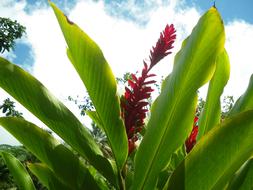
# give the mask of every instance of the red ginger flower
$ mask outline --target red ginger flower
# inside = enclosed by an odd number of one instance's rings
[[[163,32],[160,33],[160,37],[158,41],[157,42],[155,47],[152,47],[152,50],[150,50],[150,57],[149,55],[150,61],[150,69],[155,65],[162,59],[169,54],[171,54],[171,52],[169,50],[173,48],[175,46],[172,46],[176,38],[176,36],[174,26],[172,23],[170,26],[168,25],[167,24]]]
[[[189,153],[195,145],[196,143],[196,139],[198,132],[198,128],[197,121],[198,123],[198,118],[199,117],[195,116],[194,121],[193,128],[190,135],[185,142],[186,150],[187,153]]]
[[[173,48],[173,44],[176,38],[175,30],[173,24],[169,25],[166,25],[165,29],[161,34],[160,32],[160,37],[157,42],[155,47],[152,47],[149,58],[150,58],[150,66],[143,60],[144,66],[142,70],[141,76],[137,78],[135,74],[131,75],[132,79],[128,79],[128,83],[131,88],[125,87],[125,93],[121,100],[122,116],[124,120],[125,125],[128,138],[128,142],[129,152],[130,154],[135,148],[135,143],[138,139],[136,134],[142,130],[144,125],[144,120],[148,111],[145,107],[149,104],[146,99],[150,98],[153,89],[149,86],[157,81],[154,80],[147,80],[150,78],[157,75],[153,74],[149,74],[149,72],[154,65],[155,65],[162,59],[166,56],[172,52],[168,51]]]

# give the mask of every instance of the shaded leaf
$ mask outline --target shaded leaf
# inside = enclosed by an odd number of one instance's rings
[[[45,164],[40,163],[36,163],[34,164],[29,164],[28,166],[29,168],[36,177],[38,177],[39,181],[46,187],[49,189],[64,190],[69,190],[69,187],[68,187],[59,180],[55,175]]]
[[[237,189],[246,190],[251,190],[253,187],[253,160],[252,158],[246,162],[245,163],[235,174],[233,178],[231,179],[229,184],[227,185],[226,189],[229,190],[239,190]]]
[[[202,137],[198,143],[177,169],[173,173],[166,189],[173,190],[175,189],[180,190],[182,189],[193,190],[223,189],[227,182],[240,167],[253,153],[253,146],[252,142],[253,136],[253,110],[244,112],[234,116],[215,127]]]
[[[13,176],[16,183],[21,190],[35,190],[35,187],[31,178],[29,174],[21,162],[16,158],[12,155],[6,152],[1,151],[0,154],[5,162],[10,172]]]
[[[88,170],[74,153],[68,149],[62,144],[54,138],[47,132],[31,123],[26,121],[22,119],[10,117],[0,117],[0,124],[25,146],[40,160],[48,166],[56,175],[61,181],[63,183],[71,189],[81,189],[91,187],[94,189],[99,189],[94,179],[91,175]]]

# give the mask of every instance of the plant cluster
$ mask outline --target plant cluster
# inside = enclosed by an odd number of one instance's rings
[[[147,100],[151,97],[151,93],[153,90],[149,85],[153,84],[157,81],[149,79],[155,76],[155,74],[149,74],[150,70],[162,59],[166,56],[172,52],[168,51],[173,48],[173,44],[176,38],[175,30],[173,25],[166,25],[165,29],[160,35],[160,37],[157,42],[155,47],[152,47],[149,58],[150,62],[149,66],[144,60],[144,67],[139,78],[135,74],[131,74],[131,78],[127,80],[130,87],[131,88],[125,87],[125,93],[121,100],[121,105],[122,117],[124,120],[126,131],[128,138],[128,148],[130,154],[134,150],[135,146],[135,142],[138,140],[137,133],[142,131],[145,124],[144,120],[148,111],[149,110],[145,108],[150,104]]]
[[[30,150],[41,162],[28,164],[29,170],[49,189],[118,189],[123,190],[127,189],[136,190],[142,189],[195,190],[220,189],[249,189],[253,187],[252,177],[253,129],[253,77],[251,77],[248,87],[245,92],[234,104],[232,98],[230,111],[223,114],[220,98],[229,79],[230,70],[229,57],[224,47],[225,41],[225,34],[223,22],[219,13],[215,7],[211,7],[199,20],[192,32],[183,42],[181,48],[174,58],[173,70],[166,77],[163,81],[160,94],[151,106],[150,117],[146,118],[147,108],[147,100],[153,90],[151,86],[155,81],[149,79],[155,75],[149,73],[152,67],[169,54],[176,36],[174,26],[169,24],[161,34],[158,43],[151,49],[149,63],[144,62],[144,67],[140,75],[131,74],[123,98],[117,94],[117,83],[110,67],[98,45],[84,32],[52,3],[50,2],[62,31],[67,44],[67,54],[70,61],[76,70],[84,84],[95,109],[86,111],[86,113],[106,135],[109,150],[106,154],[87,128],[56,98],[35,78],[19,67],[0,57],[0,87],[11,95],[53,131],[65,141],[62,143],[51,135],[32,123],[22,118],[12,117],[0,117],[0,124]],[[1,154],[20,189],[35,189],[34,185],[23,165],[12,155],[3,151]],[[201,110],[197,108],[198,98],[198,91],[205,83],[209,83],[207,96]],[[137,135],[143,136],[136,146]]]

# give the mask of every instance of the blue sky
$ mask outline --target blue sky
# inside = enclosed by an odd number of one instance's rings
[[[202,14],[213,5],[213,1],[207,0],[127,0],[123,1],[115,0],[52,0],[76,23],[99,44],[112,68],[116,76],[121,77],[126,71],[135,72],[142,67],[142,60],[148,57],[149,50],[156,41],[160,32],[166,24],[174,23],[177,31],[177,38],[173,54],[161,62],[161,64],[154,72],[159,73],[159,77],[168,75],[172,68],[173,57],[180,48],[182,40],[187,37]],[[79,111],[76,106],[71,104],[66,100],[69,95],[82,97],[85,91],[82,83],[66,57],[66,45],[63,38],[55,17],[46,0],[0,0],[0,16],[15,19],[27,27],[27,33],[22,39],[17,41],[16,46],[14,51],[3,55],[5,57],[24,68],[31,73],[50,89],[56,97],[60,99],[79,117],[82,122],[86,122],[84,118],[80,118]],[[253,33],[253,11],[249,9],[253,7],[253,0],[238,1],[234,0],[216,0],[216,6],[220,12],[225,22],[226,36],[227,36],[226,47],[230,57],[231,67],[231,74],[230,81],[225,90],[224,94],[239,97],[243,92],[247,86],[250,75],[253,73],[252,55]],[[20,105],[17,104],[19,110],[23,111],[26,118],[40,126],[45,127],[42,123],[28,112]],[[10,136],[0,128],[0,143],[12,143],[16,142]],[[9,95],[0,90],[0,102]],[[118,91],[122,93],[122,88]],[[205,96],[204,92],[201,96]]]
[[[151,11],[155,9],[159,6],[168,4],[171,1],[167,0],[162,0],[160,4],[155,1],[146,1],[142,0],[134,1],[133,5],[137,10],[137,14],[131,11],[134,7],[123,6],[129,1],[115,0],[114,1],[108,0],[104,0],[105,8],[106,12],[111,16],[135,22],[140,25],[144,25],[148,23],[149,18],[139,18],[138,13],[145,11]],[[249,23],[253,24],[253,13],[252,9],[253,5],[253,1],[251,0],[237,1],[239,0],[217,0],[215,2],[216,6],[220,12],[225,22],[228,23],[236,19],[239,20],[243,20]],[[32,66],[34,63],[31,46],[25,43],[21,42],[17,43],[14,51],[15,57],[13,61],[29,71],[32,71]],[[203,12],[212,6],[214,2],[213,0],[189,0],[187,1],[181,1],[177,6],[184,7],[193,7],[197,9],[201,13]],[[35,9],[39,9],[43,7],[48,7],[48,4],[46,0],[26,0],[27,3],[24,9],[28,14],[33,12]],[[68,13],[76,4],[78,0],[52,0],[62,9]]]
[[[220,12],[223,18],[226,23],[235,19],[241,19],[253,24],[253,10],[252,12],[253,5],[253,1],[251,0],[245,0],[241,1],[237,0],[216,0],[215,2],[216,6]],[[195,7],[198,7],[203,10],[206,10],[212,5],[214,1],[208,0],[190,0],[191,3],[190,4]]]

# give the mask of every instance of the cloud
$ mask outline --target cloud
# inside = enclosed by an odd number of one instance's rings
[[[79,0],[71,9],[67,9],[71,20],[78,24],[102,49],[107,60],[116,76],[121,77],[126,71],[133,72],[139,71],[142,67],[142,60],[148,58],[150,49],[156,42],[160,33],[164,28],[166,24],[174,23],[177,33],[177,40],[172,54],[166,58],[154,68],[154,73],[159,73],[159,76],[166,76],[171,72],[175,53],[180,49],[183,39],[188,36],[201,15],[200,11],[193,7],[188,7],[180,1],[176,0],[170,1],[143,1],[144,3],[137,6],[133,6],[134,1],[130,0],[125,3],[112,4],[105,3],[102,1],[83,1]],[[69,94],[74,97],[78,94],[81,98],[85,93],[85,89],[79,77],[66,56],[66,44],[55,17],[51,8],[44,6],[29,10],[29,14],[24,10],[27,5],[25,0],[18,2],[11,0],[0,1],[1,13],[4,16],[16,19],[26,26],[27,30],[27,35],[24,41],[31,46],[33,50],[32,54],[34,57],[33,75],[41,81],[50,91],[64,102],[83,122],[88,122],[82,117],[80,117],[79,111],[76,106],[66,100]],[[227,39],[226,45],[231,61],[231,79],[226,89],[225,94],[238,96],[246,87],[250,75],[253,70],[251,61],[252,60],[251,46],[253,39],[253,26],[243,21],[234,21],[226,25]],[[44,125],[40,122],[22,107],[18,105],[19,109],[27,114],[26,118],[42,126]],[[127,11],[115,11],[115,7],[121,8],[128,11],[128,16],[133,16],[126,20]],[[1,92],[1,97],[5,97]]]
[[[253,25],[241,20],[235,20],[235,21],[228,23],[225,28],[226,32],[226,48],[230,59],[231,69],[230,79],[228,84],[225,90],[225,94],[232,95],[239,97],[246,89],[248,85],[251,74],[253,74],[253,56],[252,51],[253,37]]]

